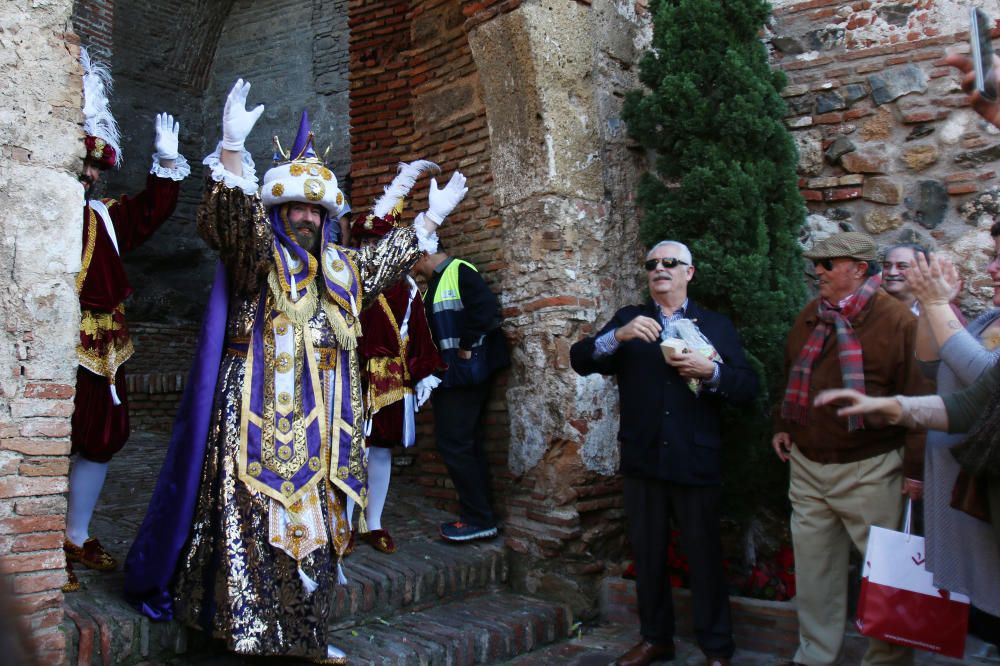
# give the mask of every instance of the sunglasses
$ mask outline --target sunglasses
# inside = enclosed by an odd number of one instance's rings
[[[643,265],[647,271],[652,271],[656,269],[658,264],[663,266],[666,269],[672,269],[680,265],[689,265],[688,263],[673,257],[665,257],[667,258],[655,259],[656,258],[646,260]]]

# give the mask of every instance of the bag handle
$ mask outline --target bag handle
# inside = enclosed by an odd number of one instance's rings
[[[904,515],[903,527],[902,531],[907,535],[911,535],[912,519],[912,507],[913,503],[911,498],[907,496]]]

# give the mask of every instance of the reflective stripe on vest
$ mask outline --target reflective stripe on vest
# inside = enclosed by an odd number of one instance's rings
[[[455,320],[464,309],[461,298],[459,282],[459,266],[463,265],[478,273],[474,264],[453,257],[442,273],[433,297],[432,308],[435,329],[439,337],[437,344],[440,351],[458,349],[460,345],[460,338],[455,335],[457,326]],[[472,346],[482,345],[485,336],[481,336]]]

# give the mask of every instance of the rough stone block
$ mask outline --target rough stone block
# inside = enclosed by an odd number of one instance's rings
[[[873,173],[880,174],[886,172],[888,165],[888,159],[883,151],[876,152],[874,148],[869,148],[864,151],[853,151],[842,156],[840,162],[842,167],[846,170],[853,173]]]
[[[916,191],[912,200],[907,202],[913,213],[913,218],[920,224],[928,229],[934,229],[941,224],[948,206],[948,194],[945,184],[936,180],[922,180],[917,183]]]
[[[878,235],[897,228],[901,226],[903,221],[900,215],[891,212],[880,210],[873,210],[867,212],[864,216],[862,222],[866,230],[873,235]]]
[[[898,204],[902,196],[902,187],[895,181],[888,177],[869,177],[865,180],[862,192],[862,197],[867,200],[884,204]]]
[[[935,145],[926,144],[924,145],[916,145],[906,149],[903,153],[902,160],[910,170],[919,172],[926,169],[938,161],[940,153],[939,149]]]
[[[815,98],[816,110],[816,114],[824,114],[840,110],[847,108],[847,103],[841,94],[835,91],[830,91],[817,94]]]
[[[843,156],[855,150],[856,146],[851,140],[846,137],[841,136],[832,142],[827,148],[824,155],[827,161],[831,164],[837,164]]]
[[[866,120],[861,126],[859,130],[859,135],[866,141],[877,141],[889,139],[891,137],[896,124],[893,114],[885,109],[879,109],[878,113]]]
[[[993,144],[995,145],[979,150],[969,151],[960,153],[954,157],[954,162],[965,165],[976,165],[994,161],[1000,158],[1000,144]]]
[[[882,73],[869,75],[868,82],[872,92],[872,97],[877,105],[885,104],[909,93],[926,91],[927,85],[927,73],[917,65],[910,64],[888,70]]]

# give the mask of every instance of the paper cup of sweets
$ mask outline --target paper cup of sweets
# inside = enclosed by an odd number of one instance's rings
[[[667,361],[678,355],[687,351],[687,344],[683,339],[677,338],[667,338],[660,343],[661,352]]]

